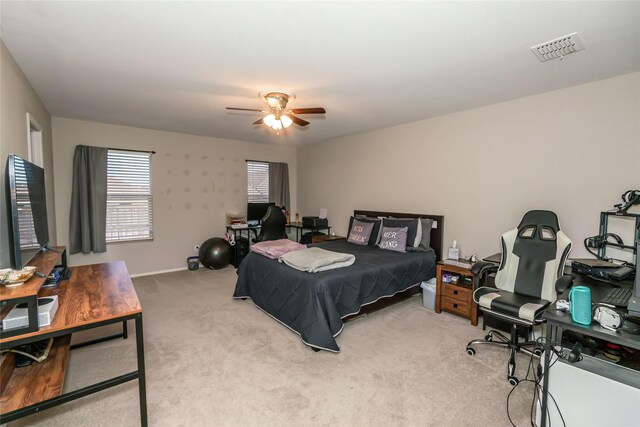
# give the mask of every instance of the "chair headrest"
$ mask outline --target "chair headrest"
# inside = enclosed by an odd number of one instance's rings
[[[263,221],[267,220],[269,218],[286,218],[285,216],[282,212],[282,208],[275,206],[269,206],[267,211],[262,220]]]
[[[526,213],[523,217],[520,223],[517,228],[520,230],[524,227],[531,225],[539,225],[547,227],[551,229],[555,232],[560,231],[559,223],[557,215],[553,211],[539,210],[533,210]]]

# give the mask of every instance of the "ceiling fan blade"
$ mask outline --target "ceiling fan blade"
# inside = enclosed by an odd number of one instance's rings
[[[302,119],[291,114],[289,114],[288,117],[290,117],[293,122],[300,126],[305,126],[309,125],[309,122]]]
[[[255,125],[263,124],[263,118],[260,118],[260,119],[252,123]]]
[[[240,108],[232,107],[226,107],[227,110],[231,110],[246,111],[260,112],[264,112],[263,110],[257,109]]]
[[[291,109],[291,111],[295,114],[325,114],[326,112],[325,108],[319,107],[315,107],[313,108],[303,108]]]

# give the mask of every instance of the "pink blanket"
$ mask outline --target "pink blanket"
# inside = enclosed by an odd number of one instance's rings
[[[279,239],[281,240],[259,242],[251,246],[250,250],[271,259],[276,259],[285,254],[294,251],[307,248],[305,247],[307,246],[287,239]]]

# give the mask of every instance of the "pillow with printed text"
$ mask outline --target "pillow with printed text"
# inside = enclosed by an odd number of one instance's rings
[[[348,237],[347,241],[351,243],[362,245],[367,245],[370,239],[374,225],[373,223],[368,223],[364,222],[354,219],[351,226]]]
[[[408,227],[384,227],[384,225],[382,229],[380,242],[378,245],[381,249],[385,249],[400,252],[406,252],[407,236],[408,231]]]

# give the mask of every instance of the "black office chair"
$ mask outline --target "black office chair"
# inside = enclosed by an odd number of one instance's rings
[[[469,355],[476,355],[473,346],[483,344],[509,348],[508,379],[510,384],[515,385],[520,381],[515,377],[516,352],[522,351],[530,355],[540,355],[541,350],[535,341],[518,342],[518,326],[524,326],[529,329],[542,321],[540,316],[546,307],[557,299],[557,295],[564,293],[572,284],[571,276],[563,275],[565,263],[571,249],[571,241],[560,229],[556,214],[549,211],[535,210],[526,213],[517,227],[503,234],[501,238],[502,255],[500,265],[488,262],[476,262],[471,270],[475,277],[475,282],[482,285],[474,291],[473,298],[485,316],[494,317],[511,323],[511,339],[492,329],[483,339],[474,340],[468,343],[466,348]],[[491,272],[495,272],[494,288],[490,285]]]
[[[257,241],[266,241],[284,239],[288,238],[286,231],[286,217],[282,211],[282,208],[274,206],[270,206],[267,211],[264,217],[262,218],[260,231]]]

